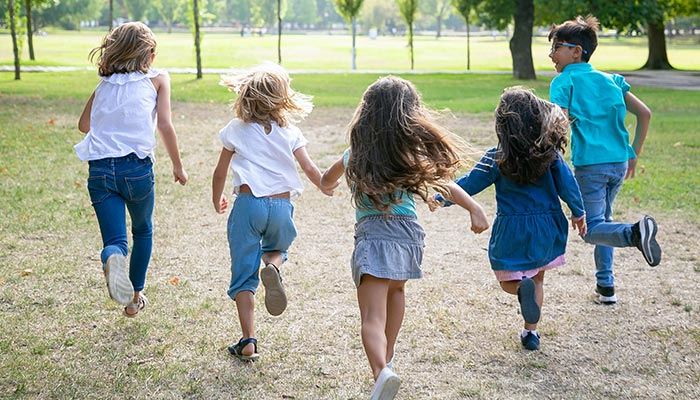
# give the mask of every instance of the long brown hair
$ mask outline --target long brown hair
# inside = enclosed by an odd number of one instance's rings
[[[96,57],[99,75],[106,77],[116,73],[147,72],[151,65],[151,58],[156,50],[156,42],[154,33],[144,24],[140,22],[129,22],[121,25],[112,30],[103,40],[101,45],[91,50],[88,57],[91,63]]]
[[[569,126],[567,118],[559,106],[538,97],[530,90],[518,86],[505,89],[495,113],[495,128],[499,143],[499,151],[495,159],[502,174],[518,184],[536,183],[539,178],[543,176],[557,156],[558,152],[563,153],[568,142],[567,134]]]
[[[411,82],[394,76],[388,76],[379,79],[366,90],[349,126],[350,155],[344,175],[353,189],[353,201],[357,208],[368,208],[370,205],[387,214],[392,204],[398,202],[401,191],[406,191],[427,200],[431,187],[445,195],[447,180],[452,178],[462,163],[458,153],[458,147],[447,129],[435,123],[433,113],[423,105],[420,95]]]

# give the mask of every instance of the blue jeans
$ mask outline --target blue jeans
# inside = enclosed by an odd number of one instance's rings
[[[586,213],[587,233],[584,238],[585,242],[595,245],[594,254],[596,269],[596,279],[599,286],[610,287],[614,286],[613,265],[613,257],[614,247],[632,247],[632,223],[613,223],[613,203],[623,183],[628,166],[627,162],[622,162],[575,167],[575,177],[580,187]]]
[[[296,237],[297,233],[293,220],[293,205],[289,198],[278,198],[256,197],[250,194],[241,193],[237,196],[228,220],[227,231],[231,260],[231,282],[227,292],[230,298],[235,300],[235,295],[242,291],[255,292],[259,284],[258,272],[263,253],[278,251],[282,253],[283,260],[287,260],[287,251]]]
[[[128,210],[131,220],[131,229],[133,245],[129,266],[129,276],[135,291],[141,291],[144,287],[146,274],[151,257],[153,229],[152,220],[155,200],[154,177],[151,158],[140,159],[133,153],[123,157],[89,161],[88,188],[93,207],[98,221],[103,242],[103,249],[101,253],[101,260],[103,265],[112,254],[128,255],[128,242],[126,228],[126,210]]]

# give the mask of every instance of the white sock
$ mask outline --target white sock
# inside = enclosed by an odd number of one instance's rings
[[[539,336],[536,330],[533,330],[523,329],[521,333],[521,338],[523,338],[527,336],[527,334],[531,332],[536,335]]]

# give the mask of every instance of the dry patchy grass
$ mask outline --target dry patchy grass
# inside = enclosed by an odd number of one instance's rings
[[[120,308],[108,299],[99,265],[100,238],[84,186],[65,187],[65,208],[40,225],[46,228],[17,233],[4,229],[0,246],[0,398],[14,398],[362,399],[368,396],[372,381],[359,336],[359,315],[348,263],[352,247],[354,217],[346,187],[329,199],[307,183],[307,191],[296,202],[295,218],[300,235],[290,251],[290,261],[282,267],[290,304],[282,317],[269,317],[262,304],[262,289],[256,297],[260,361],[244,364],[228,355],[226,346],[239,340],[240,331],[233,302],[225,294],[230,277],[225,217],[214,213],[210,198],[210,177],[220,149],[217,132],[231,117],[225,106],[175,103],[174,115],[190,180],[186,188],[170,183],[170,164],[161,146],[158,150],[154,254],[145,289],[152,305],[136,319],[123,318]],[[421,207],[419,217],[427,232],[425,279],[408,282],[406,316],[397,347],[396,368],[402,379],[399,399],[553,399],[648,398],[671,399],[700,397],[700,302],[697,296],[700,274],[694,226],[670,216],[656,215],[665,258],[658,268],[649,268],[634,248],[616,252],[616,280],[620,302],[612,307],[595,304],[592,249],[573,234],[569,241],[568,265],[547,274],[541,352],[522,351],[516,335],[521,323],[515,298],[501,291],[488,266],[486,251],[489,232],[477,236],[468,231],[468,213],[454,207],[431,214]],[[343,130],[353,110],[344,108],[319,108],[301,125],[310,142],[309,151],[322,168],[331,164],[345,147]],[[479,116],[458,116],[446,122],[481,150],[494,143],[489,120]],[[496,211],[492,192],[476,196],[492,217]],[[84,176],[86,167],[76,160],[65,175]],[[619,220],[633,220],[641,217],[620,209]],[[78,113],[62,116],[71,124]],[[39,167],[50,171],[49,160]],[[33,272],[23,277],[21,271],[31,268]],[[177,275],[179,284],[168,282]]]

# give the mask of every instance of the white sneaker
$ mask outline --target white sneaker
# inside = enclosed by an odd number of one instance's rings
[[[126,269],[126,258],[120,254],[113,254],[108,259],[104,265],[103,270],[106,280],[109,294],[111,298],[120,304],[125,306],[133,302],[134,294],[134,290]]]
[[[390,368],[386,367],[380,372],[371,395],[370,400],[390,400],[394,399],[398,391],[401,382],[399,377]]]

